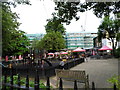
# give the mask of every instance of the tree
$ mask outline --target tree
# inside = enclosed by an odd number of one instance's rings
[[[40,40],[39,44],[39,48],[44,49],[49,51],[53,51],[51,50],[56,51],[62,49],[65,47],[65,41],[61,33],[57,31],[55,32],[56,31],[52,31],[48,33]]]
[[[63,36],[65,33],[65,29],[62,23],[61,24],[61,20],[57,17],[56,18],[55,13],[51,14],[53,15],[53,18],[51,19],[46,20],[48,21],[47,25],[45,27],[47,33],[44,37],[40,42],[39,46],[41,47],[39,48],[44,48],[44,49],[49,51],[53,51],[53,52],[57,50],[63,49],[65,46],[64,36]]]
[[[67,22],[65,23],[70,24],[71,21],[74,17],[77,21],[79,18],[79,16],[77,16],[77,12],[84,12],[88,10],[91,10],[92,9],[94,14],[98,17],[100,18],[104,15],[105,16],[107,16],[111,13],[115,14],[119,12],[120,12],[120,1],[118,2],[87,2],[83,3],[77,2],[58,2],[54,3],[58,6],[55,7],[56,12],[57,10],[57,15],[62,22]]]
[[[57,31],[61,33],[62,34],[66,33],[65,32],[65,29],[63,25],[62,23],[61,25],[61,21],[57,18],[59,17],[57,17],[53,14],[52,13],[53,17],[52,19],[48,19],[47,21],[48,21],[47,25],[45,27],[46,32],[48,33],[52,31],[58,32]]]
[[[28,51],[28,48],[30,46],[30,42],[29,39],[25,36],[25,32],[20,30],[18,30],[14,32],[13,35],[11,36],[11,40],[10,40],[10,51],[6,53],[10,53],[11,55],[21,55],[27,51]],[[11,52],[10,52],[11,51]]]
[[[36,38],[35,38],[32,43],[32,45],[31,45],[33,49],[37,48],[38,50],[39,44],[38,46],[39,40]]]
[[[102,16],[109,16],[111,12],[113,14],[118,14],[120,11],[120,1],[116,2],[87,2],[83,3],[79,2],[56,2],[54,3],[58,6],[55,7],[55,9],[57,12],[57,14],[56,14],[59,18],[61,21],[61,22],[65,23],[64,22],[69,25],[70,24],[72,19],[75,18],[77,20],[79,19],[79,15],[78,17],[77,12],[84,12],[89,10],[93,10],[93,12],[98,18],[102,18]],[[111,36],[108,38],[112,40],[112,43],[114,39],[112,38],[116,38],[117,41],[119,39],[119,35],[118,30],[120,29],[118,29],[120,24],[119,24],[118,20],[112,21],[109,22],[109,19],[107,23],[107,20],[104,24],[99,27],[100,30],[100,28],[104,30],[103,31],[101,30],[98,31],[99,37],[105,37],[106,35],[102,33],[105,32]],[[113,45],[113,53],[114,51],[114,50],[116,46],[117,45]],[[109,29],[108,27],[109,25]]]
[[[20,25],[20,23],[16,20],[19,19],[18,15],[15,13],[13,13],[10,7],[11,4],[12,6],[12,2],[3,2],[0,4],[2,7],[1,11],[2,9],[2,54],[3,52],[2,56],[4,57],[6,55],[10,55],[8,56],[13,55],[18,55],[23,53],[27,50],[27,46],[29,46],[29,42],[27,37],[24,35],[26,33],[20,30],[18,30],[18,28]],[[16,5],[15,1],[14,4],[15,5]]]
[[[116,50],[117,42],[120,40],[119,37],[120,39],[119,34],[119,29],[120,21],[118,20],[114,20],[109,18],[109,16],[108,16],[104,18],[102,23],[101,24],[98,28],[98,37],[100,41],[102,37],[103,38],[106,38],[110,40],[111,40],[113,49],[113,55],[115,52],[115,48]],[[115,45],[114,43],[115,41]]]

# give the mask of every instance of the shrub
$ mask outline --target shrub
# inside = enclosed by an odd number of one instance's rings
[[[13,78],[13,84],[16,84],[17,86],[18,82],[18,75],[14,75]],[[26,80],[26,78],[21,78],[20,81],[21,86],[25,86]],[[42,88],[46,88],[46,87],[42,81],[39,82],[39,87]],[[34,87],[34,81],[30,80],[29,81],[29,87]],[[7,79],[7,83],[11,82],[10,81],[10,76],[8,76]],[[2,80],[3,82],[4,78],[2,75]]]
[[[116,84],[116,87],[120,90],[120,74],[119,76],[115,75],[113,76],[109,79],[107,81],[113,84]]]

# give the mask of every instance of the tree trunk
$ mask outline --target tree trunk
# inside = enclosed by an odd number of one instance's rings
[[[116,49],[118,42],[116,40],[115,45],[115,49]]]
[[[112,47],[113,51],[112,52],[113,56],[115,56],[115,47],[114,42],[114,38],[111,38],[112,43]]]

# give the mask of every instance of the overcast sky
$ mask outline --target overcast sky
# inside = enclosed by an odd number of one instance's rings
[[[16,14],[19,14],[20,19],[18,20],[21,24],[22,23],[20,27],[19,28],[19,29],[24,31],[29,34],[44,33],[45,33],[45,27],[43,27],[47,24],[46,19],[52,18],[52,12],[54,12],[54,9],[55,5],[53,1],[51,0],[30,0],[32,5],[18,5],[15,9],[11,9],[16,12],[18,13]],[[86,32],[97,32],[97,29],[100,24],[101,19],[99,19],[94,15],[92,11],[89,11],[84,13],[79,13],[80,17],[80,20],[77,21],[73,20],[72,21],[70,25],[68,25],[64,24],[65,28],[66,28],[66,32],[81,32],[84,28]]]

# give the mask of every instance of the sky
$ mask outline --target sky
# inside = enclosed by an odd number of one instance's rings
[[[52,13],[56,11],[54,9],[55,5],[53,1],[54,0],[30,0],[30,1],[32,5],[19,5],[15,8],[12,8],[13,11],[17,13],[20,18],[20,19],[17,20],[21,23],[21,24],[19,28],[19,29],[24,31],[28,34],[34,34],[45,33],[45,27],[43,27],[47,24],[46,20],[52,18]],[[78,13],[79,16],[80,14],[80,19],[77,21],[73,19],[69,25],[64,24],[65,29],[66,27],[66,32],[69,33],[73,33],[77,32],[78,33],[83,31],[84,29],[86,33],[87,32],[97,32],[97,29],[101,22],[101,19],[97,18],[93,13],[92,11],[88,11],[83,13]]]

